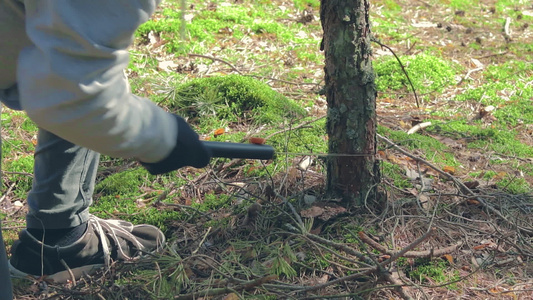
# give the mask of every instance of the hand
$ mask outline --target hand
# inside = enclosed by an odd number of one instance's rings
[[[211,157],[211,153],[203,144],[199,139],[198,134],[188,125],[184,119],[176,115],[175,115],[178,125],[178,133],[176,146],[168,156],[160,162],[154,163],[140,163],[153,175],[166,173],[186,166],[190,166],[198,168],[204,167],[208,164]]]

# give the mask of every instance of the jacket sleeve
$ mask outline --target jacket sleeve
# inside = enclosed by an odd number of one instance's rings
[[[17,75],[21,105],[31,119],[39,126],[71,142],[114,157],[132,157],[147,163],[160,161],[170,153],[176,145],[177,125],[174,117],[150,101],[131,94],[123,71],[128,66],[129,55],[127,48],[132,43],[135,30],[150,17],[161,0],[25,0],[26,16],[26,31],[33,45],[24,49],[19,56]]]

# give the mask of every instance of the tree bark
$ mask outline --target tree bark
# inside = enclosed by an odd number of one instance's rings
[[[360,204],[368,197],[374,197],[376,193],[376,184],[379,180],[379,167],[376,158],[376,101],[375,74],[372,67],[371,58],[369,11],[369,0],[321,0],[320,17],[324,33],[321,49],[325,50],[325,93],[328,105],[327,128],[329,139],[329,156],[327,162],[327,189],[330,196],[341,199],[353,204]],[[339,155],[333,154],[353,154],[353,156]]]

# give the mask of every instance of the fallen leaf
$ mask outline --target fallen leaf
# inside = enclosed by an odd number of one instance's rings
[[[482,250],[488,247],[489,245],[490,247],[490,243],[486,243],[476,246],[473,247],[473,250]]]
[[[406,169],[406,175],[409,179],[414,180],[418,179],[420,176],[419,177],[419,173],[418,171],[407,168]]]
[[[306,156],[308,157],[303,158],[299,164],[298,165],[298,169],[303,170],[301,171],[306,171],[313,162],[313,160],[310,156]]]
[[[481,184],[477,181],[467,181],[469,182],[464,182],[464,185],[470,189],[474,189],[478,187]]]
[[[455,167],[449,166],[445,166],[443,169],[443,171],[448,173],[452,175],[455,174],[456,170]]]
[[[307,209],[300,212],[300,216],[308,218],[313,218],[317,217],[321,220],[326,221],[343,213],[347,211],[344,207],[331,203],[317,203],[317,204]]]
[[[454,259],[452,255],[448,254],[444,254],[443,257],[451,264],[455,263],[454,262]]]
[[[222,299],[225,300],[238,300],[239,298],[239,296],[234,293],[231,293],[227,295]]]
[[[473,63],[475,67],[479,68],[483,68],[484,66],[485,65],[478,60],[479,59],[471,58],[471,62]]]
[[[324,213],[324,209],[320,207],[314,206],[312,207],[301,211],[300,213],[302,217],[311,218],[317,217],[323,214]]]
[[[343,213],[347,211],[346,210],[344,207],[334,205],[336,206],[326,206],[325,208],[325,212],[318,218],[324,221],[326,221]]]
[[[390,258],[390,255],[384,254],[382,255],[380,255],[378,259],[378,262],[382,262]]]
[[[423,208],[427,210],[431,209],[433,203],[432,202],[429,196],[426,195],[421,193],[418,197],[419,197],[419,200]]]
[[[490,288],[489,291],[491,293],[498,294],[502,292],[503,290],[502,288],[498,287],[492,287],[494,288]]]
[[[148,34],[148,39],[150,44],[153,45],[159,42],[160,40],[160,39],[159,35],[154,32],[155,31],[150,31]]]
[[[162,61],[158,63],[158,69],[162,71],[172,72],[176,70],[178,66],[178,64],[177,64],[172,61]]]
[[[317,282],[320,284],[324,284],[329,280],[329,276],[328,274],[324,274],[323,276],[317,279]]]
[[[321,233],[321,226],[316,227],[318,228],[312,229],[309,231],[311,234],[318,235]]]
[[[219,128],[215,130],[213,134],[216,137],[224,134],[225,133],[225,129],[223,128]]]
[[[500,180],[504,178],[507,174],[506,172],[502,171],[500,172],[498,172],[495,176],[494,174],[493,179],[498,180]]]
[[[297,182],[300,177],[301,173],[297,168],[293,167],[291,167],[288,172],[287,175],[287,182],[291,183],[292,184],[296,182]]]
[[[467,204],[472,205],[478,205],[481,203],[478,200],[474,199],[468,199],[466,200]]]
[[[251,137],[249,140],[250,143],[255,144],[261,145],[265,144],[266,140],[267,139],[255,137]]]

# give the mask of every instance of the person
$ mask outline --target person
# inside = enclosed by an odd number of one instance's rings
[[[0,101],[11,109],[24,110],[39,128],[35,152],[33,184],[27,198],[28,209],[26,226],[12,246],[9,267],[12,275],[43,277],[56,282],[75,280],[97,268],[110,265],[115,260],[134,260],[142,254],[159,250],[164,244],[166,236],[157,228],[150,225],[135,225],[121,220],[103,220],[89,213],[100,154],[123,158],[134,158],[152,174],[162,174],[185,166],[202,167],[208,165],[211,154],[199,139],[198,135],[181,117],[165,111],[149,100],[130,93],[124,73],[129,57],[128,48],[132,43],[136,29],[150,18],[161,0],[0,0]]]
[[[0,225],[0,300],[9,300],[13,298],[12,292],[11,281],[9,274],[8,263],[2,236],[1,227]]]

